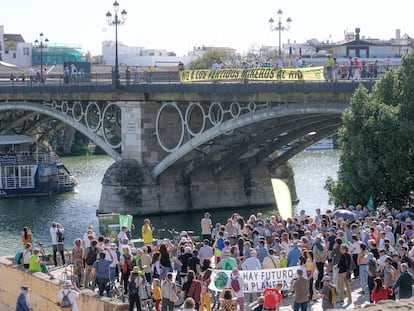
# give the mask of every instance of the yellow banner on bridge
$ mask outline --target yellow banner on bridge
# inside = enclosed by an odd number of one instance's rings
[[[214,70],[210,69],[204,70],[187,70],[179,71],[180,79],[181,82],[202,82],[222,80],[224,81],[239,80],[266,81],[319,81],[324,80],[324,67],[308,67],[306,68],[283,69],[271,68],[260,68],[238,69],[220,69]]]

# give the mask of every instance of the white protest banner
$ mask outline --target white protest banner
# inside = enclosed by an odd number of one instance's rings
[[[293,280],[297,279],[297,270],[302,270],[306,277],[306,271],[304,266],[295,266],[291,267],[274,269],[248,270],[240,270],[239,275],[244,279],[244,292],[247,293],[262,292],[267,287],[275,287],[279,283],[283,284],[282,290],[289,290]],[[226,270],[214,270],[213,268],[209,288],[214,291],[221,291],[226,287],[228,287],[228,281],[231,275],[232,271]]]

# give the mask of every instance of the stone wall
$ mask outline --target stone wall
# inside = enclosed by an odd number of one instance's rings
[[[61,311],[57,304],[58,300],[57,296],[60,289],[59,280],[50,280],[48,275],[41,273],[29,273],[14,264],[10,258],[0,257],[0,302],[14,309],[22,285],[28,285],[31,290],[28,297],[29,305],[35,310]],[[77,301],[79,310],[98,311],[121,311],[128,310],[128,304],[112,301],[108,298],[98,298],[96,293],[88,289],[81,290],[81,294]]]

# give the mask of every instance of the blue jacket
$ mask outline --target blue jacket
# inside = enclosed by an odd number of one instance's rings
[[[30,311],[32,310],[29,306],[27,302],[26,297],[22,292],[17,299],[16,307],[16,311]]]

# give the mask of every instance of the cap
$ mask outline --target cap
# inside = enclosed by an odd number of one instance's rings
[[[139,270],[140,271],[138,266],[134,266],[132,272],[134,274],[139,274]]]
[[[72,282],[69,280],[65,280],[62,285],[63,287],[72,286]]]
[[[25,285],[23,286],[21,286],[21,290],[24,291],[30,290],[29,289],[29,287]]]
[[[225,250],[227,251],[224,251],[224,255],[226,256],[230,256],[231,254],[229,250]]]
[[[329,275],[325,275],[322,279],[322,281],[331,281],[330,276]]]
[[[238,272],[240,270],[236,267],[235,267],[231,270],[234,272]]]
[[[298,276],[299,275],[303,275],[303,270],[299,269],[297,271]]]

